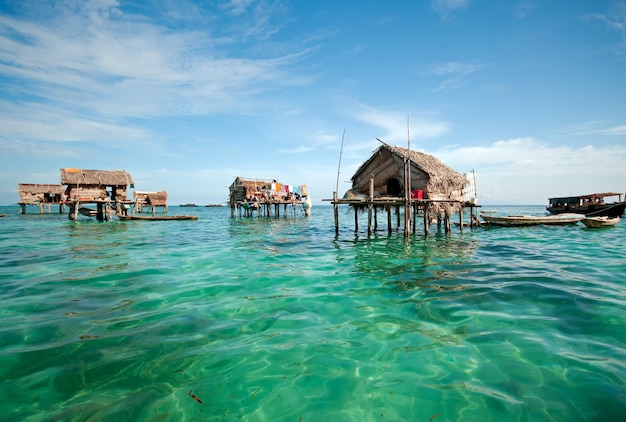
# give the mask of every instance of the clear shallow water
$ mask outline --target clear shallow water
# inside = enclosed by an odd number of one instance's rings
[[[0,213],[9,213],[0,223],[0,419],[28,421],[199,421],[204,420],[293,421],[341,420],[346,421],[562,421],[621,420],[626,411],[626,223],[599,231],[576,226],[467,229],[447,236],[433,227],[428,240],[419,233],[406,243],[401,232],[387,235],[385,218],[378,233],[367,238],[365,215],[355,235],[352,212],[341,211],[339,236],[335,236],[331,206],[316,206],[312,218],[230,218],[229,208],[171,208],[170,213],[195,213],[199,221],[143,222],[70,221],[61,215],[19,214],[19,207],[0,207]],[[499,207],[502,213],[543,212],[542,207]]]

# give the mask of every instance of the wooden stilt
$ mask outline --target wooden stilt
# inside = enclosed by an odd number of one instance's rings
[[[339,217],[337,199],[338,199],[336,190],[333,194],[333,201],[334,215],[335,229],[335,233],[338,234],[339,232]]]

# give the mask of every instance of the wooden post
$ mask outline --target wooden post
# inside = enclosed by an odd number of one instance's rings
[[[464,210],[463,206],[461,206],[459,214],[460,230],[462,234],[463,231],[463,218]],[[470,223],[471,221],[471,215],[470,217]]]
[[[339,220],[338,209],[338,205],[337,201],[338,201],[337,195],[337,191],[336,190],[333,194],[333,201],[334,215],[335,229],[335,233],[338,234],[339,230]]]
[[[372,231],[372,209],[373,205],[374,187],[374,178],[373,175],[370,179],[369,190],[368,212],[368,235],[371,235]]]
[[[359,231],[358,230],[358,210],[356,206],[354,206],[354,214],[355,228],[355,232]]]
[[[429,231],[430,220],[430,216],[429,213],[430,213],[428,204],[427,203],[424,207],[424,231],[425,237],[428,237]]]
[[[26,204],[22,203],[18,204],[20,205],[20,213],[22,214],[26,214]]]
[[[391,206],[386,204],[387,218],[388,233],[391,234],[392,230],[391,211]]]
[[[99,202],[98,204],[97,202],[97,212],[96,216],[98,221],[104,221],[103,206],[103,204]]]

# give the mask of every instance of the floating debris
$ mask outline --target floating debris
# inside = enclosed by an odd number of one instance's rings
[[[86,340],[99,338],[99,336],[89,335],[81,335],[80,338],[82,340]]]
[[[436,418],[440,416],[442,416],[438,413],[430,417],[429,422],[431,422]]]
[[[191,398],[197,402],[202,405],[203,403],[201,399],[199,397],[192,393],[192,390],[189,390],[188,394]]]

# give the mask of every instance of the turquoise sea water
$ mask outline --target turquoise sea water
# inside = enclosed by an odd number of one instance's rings
[[[339,236],[335,235],[331,206],[314,206],[312,218],[231,218],[229,208],[170,208],[170,214],[196,213],[199,221],[123,222],[70,221],[60,214],[39,215],[34,207],[21,216],[18,207],[1,207],[0,242],[0,421],[508,421],[618,421],[626,415],[626,221],[608,229],[586,229],[581,225],[546,227],[457,229],[448,236],[434,226],[426,240],[421,232],[406,242],[401,231],[387,234],[385,217],[380,231],[368,238],[364,214],[359,233],[354,232],[353,214],[342,208]],[[498,207],[503,213],[543,213],[538,207]]]

